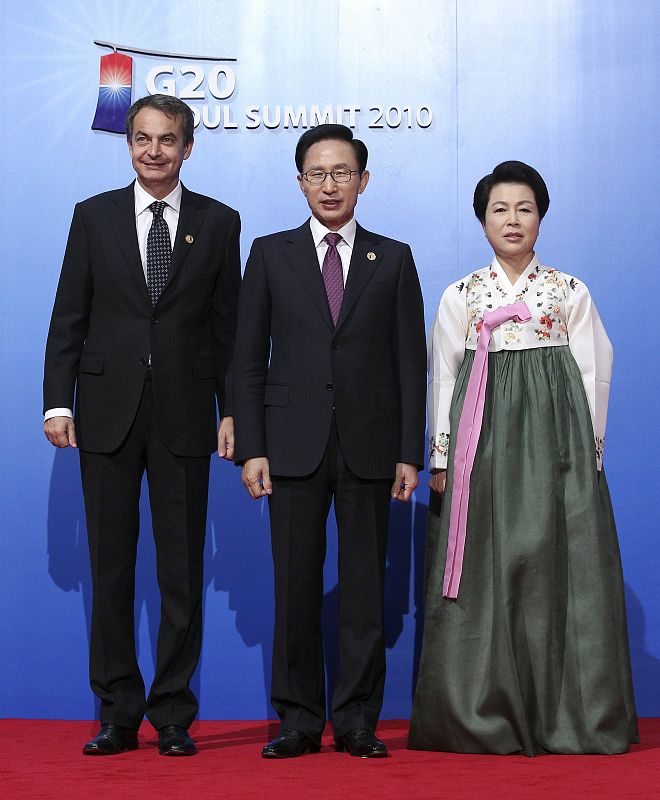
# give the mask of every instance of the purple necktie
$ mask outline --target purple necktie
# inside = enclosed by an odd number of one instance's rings
[[[461,578],[466,534],[471,474],[482,425],[488,370],[488,353],[491,331],[507,321],[526,322],[532,318],[527,306],[523,301],[484,312],[482,326],[469,378],[457,432],[454,454],[454,466],[447,554],[443,584],[443,597],[457,598]]]
[[[324,239],[328,246],[323,262],[322,269],[322,274],[330,310],[334,325],[336,326],[340,311],[344,293],[343,272],[341,259],[337,249],[337,244],[343,239],[338,233],[327,233]]]

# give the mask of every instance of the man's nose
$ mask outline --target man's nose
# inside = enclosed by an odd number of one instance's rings
[[[322,188],[325,193],[334,193],[337,189],[337,184],[330,173],[327,173],[322,184]]]
[[[159,140],[152,140],[149,145],[148,150],[148,154],[153,158],[157,157],[160,152],[160,144]]]

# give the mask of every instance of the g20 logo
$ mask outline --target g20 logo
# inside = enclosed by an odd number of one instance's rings
[[[215,101],[227,101],[232,95],[236,87],[236,74],[231,66],[215,64],[206,70],[198,64],[188,63],[177,66],[170,64],[161,64],[150,69],[146,77],[146,89],[149,94],[161,93],[178,97],[189,104],[193,112],[196,128],[201,122],[205,128],[214,129],[221,125],[225,129],[237,128],[238,124],[232,120],[230,104],[217,104]],[[201,105],[191,101],[204,101]]]
[[[236,78],[235,71],[229,66],[215,64],[207,72],[198,64],[186,64],[176,67],[172,64],[164,64],[153,67],[146,75],[146,87],[149,94],[161,93],[178,97],[183,100],[207,100],[207,92],[214,98],[218,100],[228,100],[232,95],[236,86]]]
[[[213,66],[207,72],[197,63],[186,63],[175,68],[174,64],[162,64],[149,70],[146,79],[146,90],[148,94],[161,93],[179,97],[184,100],[207,100],[207,93],[217,100],[226,100],[233,94],[236,84],[236,75],[232,68],[218,62],[236,61],[236,58],[185,55],[159,52],[97,40],[94,44],[109,48],[114,52],[101,56],[98,103],[92,129],[123,133],[125,116],[132,100],[133,60],[127,53],[192,62],[213,62]],[[220,123],[220,117],[224,116],[225,127],[237,127],[228,119],[230,106],[219,106],[214,105],[214,119],[212,119],[207,104],[201,108],[191,105],[197,126],[202,119],[207,127],[217,127]]]

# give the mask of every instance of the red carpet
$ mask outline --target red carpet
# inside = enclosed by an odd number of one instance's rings
[[[111,757],[82,757],[81,745],[98,730],[95,722],[17,720],[0,720],[0,793],[11,800],[65,799],[70,800],[149,800],[160,797],[169,800],[243,799],[270,800],[354,800],[429,800],[439,798],[462,800],[505,798],[509,800],[572,800],[576,798],[619,800],[626,798],[660,799],[660,719],[640,720],[641,745],[633,746],[629,754],[617,756],[544,756],[531,759],[521,756],[470,756],[405,750],[407,721],[382,722],[377,731],[392,753],[388,759],[369,761],[333,752],[329,735],[320,754],[284,761],[266,761],[259,756],[261,745],[278,731],[275,722],[198,722],[191,731],[199,746],[199,755],[189,758],[163,758],[157,754],[155,734],[146,722],[142,727],[139,750]]]

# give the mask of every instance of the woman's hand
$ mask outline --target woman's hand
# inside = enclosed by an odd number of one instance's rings
[[[429,483],[431,490],[441,495],[444,493],[446,481],[446,469],[434,469],[432,473]]]

